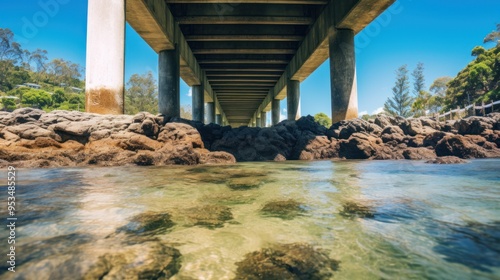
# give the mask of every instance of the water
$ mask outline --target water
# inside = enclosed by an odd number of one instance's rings
[[[266,163],[244,163],[230,166],[78,168],[19,170],[17,176],[18,215],[16,273],[4,272],[7,268],[2,260],[1,279],[78,279],[84,268],[92,267],[101,256],[131,247],[141,251],[150,249],[148,243],[123,241],[135,237],[122,231],[135,225],[130,222],[138,214],[149,212],[168,212],[175,225],[167,230],[147,236],[177,249],[181,255],[181,268],[172,279],[233,279],[238,268],[235,263],[242,261],[247,254],[276,244],[305,243],[325,252],[332,259],[341,261],[333,279],[500,279],[500,159],[487,159],[460,165],[433,165],[415,161],[333,161]],[[190,218],[194,208],[206,205],[229,206],[233,217],[217,226],[196,225]],[[261,210],[267,202],[290,199],[301,203],[301,211],[287,218],[263,214]],[[2,244],[0,248],[2,257],[7,253],[7,229],[1,228]],[[231,185],[248,179],[252,188],[232,190]],[[358,206],[366,211],[349,212],[346,205]],[[0,216],[7,217],[6,207],[1,207]]]

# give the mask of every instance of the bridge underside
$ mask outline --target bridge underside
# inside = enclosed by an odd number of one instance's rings
[[[331,58],[332,115],[335,120],[357,117],[357,100],[353,37],[392,4],[394,0],[237,0],[126,0],[126,19],[130,24],[153,49],[160,54],[160,70],[159,85],[160,93],[160,108],[160,112],[174,116],[178,114],[175,109],[178,105],[178,85],[172,85],[172,79],[181,78],[199,94],[193,97],[193,113],[196,120],[202,120],[204,103],[208,103],[208,119],[233,126],[264,124],[265,112],[273,110],[272,124],[276,123],[276,116],[279,112],[279,100],[289,97],[289,118],[296,117],[300,95],[299,84],[327,59]],[[92,32],[107,32],[103,29],[91,28],[91,21],[99,21],[91,15],[98,13],[104,8],[110,17],[118,13],[106,5],[93,3],[101,0],[89,0],[89,39]],[[92,112],[92,103],[88,101],[90,92],[101,91],[106,85],[90,83],[87,89],[87,109]],[[91,65],[87,80],[94,75],[104,75]],[[103,42],[88,42],[89,54]],[[125,5],[125,0],[112,0],[113,5]],[[119,14],[115,20],[119,22],[123,20]],[[94,64],[88,56],[87,64]],[[177,67],[175,61],[177,56],[179,61]]]

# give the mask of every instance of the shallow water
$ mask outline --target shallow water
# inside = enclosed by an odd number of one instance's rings
[[[463,165],[434,165],[416,161],[335,161],[264,163],[245,163],[227,166],[78,168],[19,170],[17,176],[18,223],[16,241],[21,251],[17,255],[16,273],[6,272],[5,260],[1,265],[1,279],[77,279],[82,267],[89,267],[98,257],[123,247],[124,234],[119,229],[127,228],[134,216],[147,212],[168,212],[176,225],[164,232],[156,232],[155,237],[181,252],[181,268],[172,279],[233,279],[237,268],[236,263],[242,261],[248,253],[276,244],[305,243],[327,252],[330,257],[341,262],[332,279],[500,279],[500,159],[471,160]],[[189,219],[191,209],[205,205],[222,205],[230,208],[233,218],[214,227],[198,225]],[[302,204],[302,211],[286,218],[263,214],[261,210],[267,202],[292,199]],[[0,233],[4,241],[0,248],[1,256],[7,255],[7,228],[1,228]],[[235,183],[249,179],[253,183],[250,189],[232,189]],[[362,206],[368,213],[347,211],[346,205]],[[6,207],[1,207],[0,217],[7,217]],[[2,173],[2,182],[7,182],[5,169]]]

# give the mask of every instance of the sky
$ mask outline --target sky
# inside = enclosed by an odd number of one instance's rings
[[[492,31],[500,21],[500,0],[398,0],[390,8],[355,37],[357,77],[358,85],[358,106],[360,115],[379,112],[387,98],[391,96],[395,80],[395,71],[402,65],[406,64],[411,73],[419,62],[424,63],[425,71],[426,87],[429,87],[436,78],[444,76],[453,77],[472,60],[471,51],[474,46],[481,45],[485,36]],[[47,50],[49,59],[62,58],[85,66],[87,0],[24,0],[20,1],[0,0],[0,28],[9,28],[14,32],[16,41],[20,43],[24,49],[33,50],[38,48]],[[327,60],[301,84],[301,115],[313,115],[319,112],[331,113],[330,92],[329,61]],[[142,74],[151,70],[156,76],[158,64],[158,56],[127,23],[126,37],[125,82],[134,73]],[[190,89],[185,83],[181,81],[181,104],[191,104]],[[286,99],[281,102],[282,117],[286,116]],[[488,48],[494,45],[483,45]]]

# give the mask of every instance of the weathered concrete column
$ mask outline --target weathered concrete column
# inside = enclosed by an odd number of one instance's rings
[[[288,120],[295,120],[301,117],[298,115],[299,111],[300,95],[300,81],[296,80],[288,80],[287,85],[287,108]]]
[[[216,114],[215,119],[215,123],[219,125],[223,125],[222,122],[222,115],[220,114]]]
[[[267,123],[267,112],[261,112],[261,127],[266,127]]]
[[[86,112],[105,114],[124,114],[124,65],[125,43],[125,0],[114,0],[110,1],[94,0],[88,0],[87,42],[86,65]]]
[[[203,84],[199,85],[194,85],[192,88],[192,112],[193,120],[196,121],[204,122],[204,88]]]
[[[207,124],[214,123],[215,121],[215,106],[214,102],[209,102],[205,104],[207,105],[206,109],[206,114]]]
[[[273,99],[272,104],[272,125],[275,125],[279,123],[280,119],[280,100],[276,99]]]
[[[346,29],[339,29],[330,35],[329,41],[330,63],[331,92],[332,114],[332,122],[335,123],[339,121],[351,119],[358,117],[357,85],[356,78],[355,55],[354,44],[354,31]]]
[[[258,114],[256,118],[256,127],[262,127],[262,123],[261,121],[260,114]]]
[[[174,50],[168,50],[160,51],[159,56],[159,88],[158,86],[159,94],[159,113],[171,117],[180,117],[180,57],[177,45]]]

